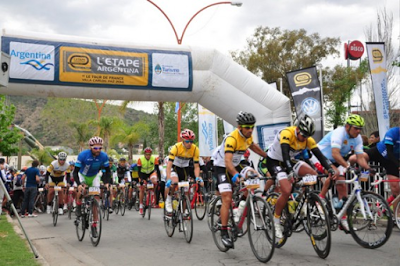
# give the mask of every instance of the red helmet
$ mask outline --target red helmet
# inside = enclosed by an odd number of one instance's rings
[[[91,146],[96,145],[103,145],[103,139],[99,137],[95,136],[96,137],[92,137],[89,141],[89,145]]]
[[[189,140],[193,140],[195,139],[195,135],[193,131],[189,129],[185,129],[181,132],[180,136],[182,139]]]
[[[149,147],[147,147],[144,149],[144,153],[152,153],[153,150]]]

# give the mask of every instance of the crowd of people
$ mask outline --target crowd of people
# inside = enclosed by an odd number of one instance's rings
[[[209,182],[215,182],[215,187],[222,199],[220,214],[222,243],[229,248],[233,245],[228,234],[228,215],[232,200],[232,187],[240,181],[242,168],[249,166],[254,168],[254,164],[249,160],[250,150],[261,157],[257,167],[259,174],[270,178],[265,187],[266,191],[274,183],[278,184],[280,195],[275,206],[274,216],[275,234],[277,238],[282,238],[283,230],[280,219],[292,189],[294,176],[315,175],[319,172],[325,172],[329,176],[323,186],[319,196],[324,199],[332,180],[343,180],[350,164],[356,163],[372,175],[376,172],[368,163],[372,160],[381,164],[387,171],[388,179],[399,179],[400,127],[392,127],[380,140],[379,131],[372,132],[369,137],[360,135],[365,123],[363,118],[356,114],[349,115],[344,126],[335,129],[326,135],[317,143],[312,137],[315,132],[315,125],[313,119],[306,115],[298,119],[298,124],[282,129],[277,133],[273,142],[266,150],[262,150],[253,140],[252,134],[257,120],[253,114],[241,111],[237,116],[237,128],[225,136],[211,157],[201,158],[199,149],[195,144],[195,133],[189,129],[184,129],[180,135],[181,140],[169,148],[168,155],[164,158],[157,158],[150,147],[146,147],[136,163],[128,163],[125,158],[120,158],[117,163],[103,151],[103,140],[99,137],[91,137],[88,149],[80,153],[76,161],[67,162],[67,154],[61,151],[55,160],[48,166],[39,165],[38,160],[33,160],[31,167],[17,171],[11,166],[6,165],[4,159],[0,158],[0,175],[12,197],[13,203],[19,207],[21,217],[36,217],[34,202],[38,188],[43,187],[47,190],[47,214],[53,209],[51,205],[54,194],[53,186],[76,187],[75,197],[76,213],[77,217],[81,216],[82,194],[85,187],[95,187],[98,199],[101,183],[109,190],[112,184],[117,186],[136,183],[140,188],[139,202],[139,213],[143,214],[143,196],[144,186],[149,182],[155,184],[156,208],[162,197],[167,212],[172,212],[171,196],[177,188],[176,184],[181,181],[186,181],[191,177],[203,186],[209,187]],[[337,185],[339,201],[347,196],[347,186]],[[66,207],[66,198],[61,192],[58,211],[61,215]],[[391,183],[392,198],[400,193],[399,182]],[[341,229],[348,232],[349,228],[345,215],[340,221]],[[119,190],[115,190],[109,194],[111,205]],[[129,190],[129,200],[131,200],[133,186]],[[4,194],[0,189],[0,198],[3,200]],[[208,173],[212,173],[210,180]]]

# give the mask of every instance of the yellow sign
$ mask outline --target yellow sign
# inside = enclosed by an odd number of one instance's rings
[[[380,49],[376,48],[375,47],[372,51],[373,61],[375,63],[381,63],[383,59],[383,55]]]
[[[303,86],[310,84],[312,80],[312,76],[308,73],[306,72],[302,72],[300,73],[299,73],[294,76],[294,80],[296,87]]]
[[[97,84],[110,85],[123,85],[144,86],[148,86],[148,74],[149,62],[147,53],[141,53],[118,51],[95,49],[91,49],[75,47],[68,47],[62,46],[60,50],[59,80],[65,82],[71,82]]]

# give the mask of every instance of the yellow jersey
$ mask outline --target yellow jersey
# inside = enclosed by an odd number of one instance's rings
[[[188,149],[184,146],[183,142],[179,142],[174,145],[171,150],[169,154],[169,160],[174,162],[172,164],[178,167],[185,168],[189,166],[189,162],[192,158],[194,163],[199,163],[199,158],[200,156],[198,147],[194,144],[193,143],[189,149]]]

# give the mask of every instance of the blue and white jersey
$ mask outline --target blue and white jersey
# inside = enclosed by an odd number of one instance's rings
[[[98,157],[93,157],[92,151],[89,149],[81,152],[78,156],[75,166],[80,168],[79,172],[83,175],[89,177],[97,175],[102,168],[103,167],[109,167],[109,160],[108,156],[105,152],[101,151]]]
[[[383,140],[377,143],[377,146],[376,144],[378,150],[384,158],[387,158],[387,153],[386,144],[393,145],[393,151],[396,158],[400,158],[400,127],[395,127],[393,128],[392,128],[387,131]]]
[[[340,153],[342,157],[346,157],[353,149],[356,154],[363,154],[363,144],[362,139],[360,134],[355,138],[351,138],[346,131],[344,127],[339,127],[329,133],[317,144],[323,155],[331,161],[336,162],[332,155],[332,148],[336,148],[340,149]]]

